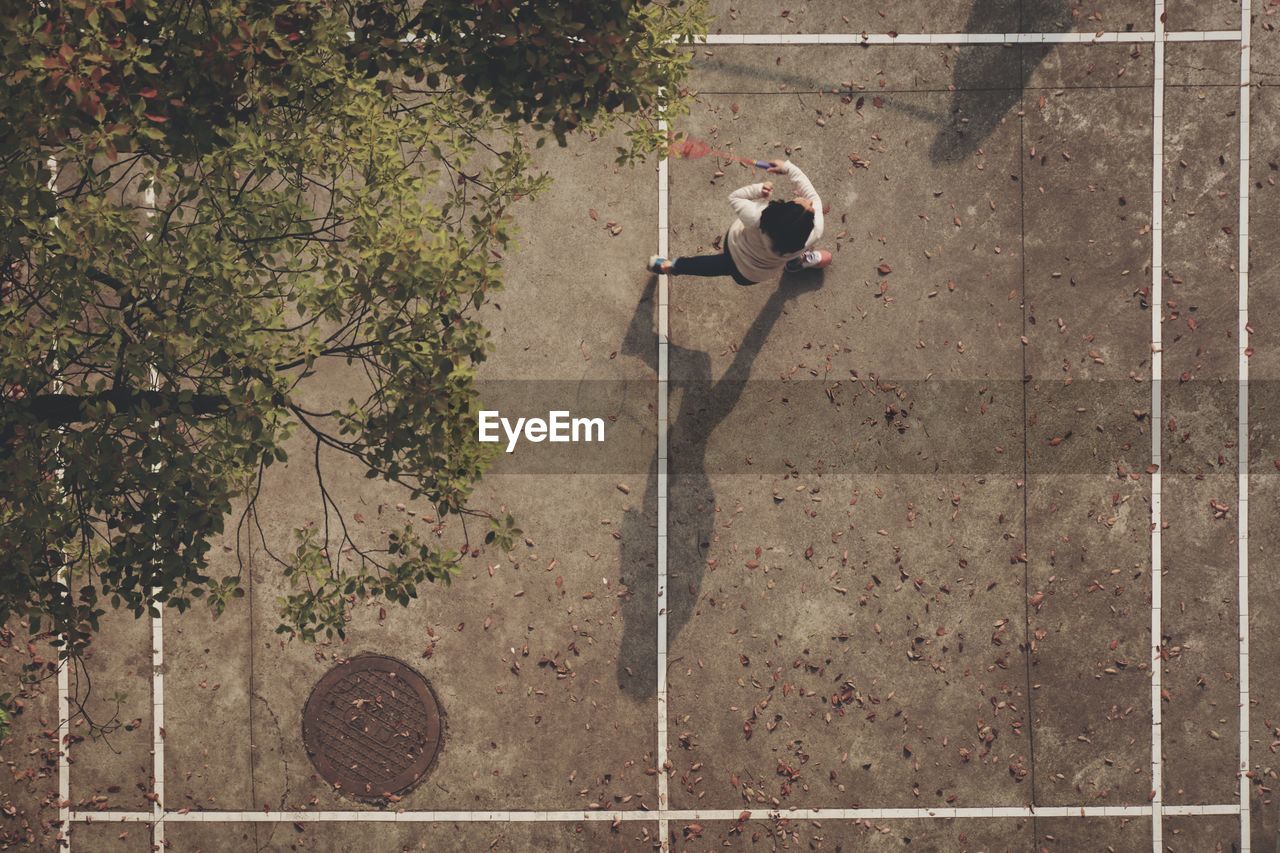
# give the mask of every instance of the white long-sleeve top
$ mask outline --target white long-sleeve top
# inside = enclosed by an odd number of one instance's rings
[[[789,260],[800,256],[804,250],[784,255],[775,253],[768,238],[760,229],[761,214],[771,199],[764,194],[762,182],[740,188],[729,196],[730,203],[737,217],[728,232],[728,250],[735,264],[743,276],[755,282],[763,281],[777,274]],[[824,228],[823,204],[811,181],[793,162],[785,161],[782,171],[795,185],[801,196],[813,203],[814,225],[805,245],[806,250],[822,236]]]

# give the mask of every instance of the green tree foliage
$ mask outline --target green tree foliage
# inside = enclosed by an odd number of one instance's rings
[[[0,623],[14,615],[69,639],[68,654],[88,641],[108,603],[141,614],[205,598],[218,610],[240,593],[239,576],[210,577],[210,542],[232,526],[252,525],[262,473],[293,447],[343,454],[446,515],[482,515],[490,540],[502,544],[517,533],[510,517],[495,517],[467,502],[487,457],[476,440],[474,374],[489,344],[475,312],[501,284],[500,259],[511,238],[509,207],[544,184],[531,166],[527,141],[624,122],[629,137],[619,159],[639,157],[665,143],[655,124],[660,110],[680,110],[685,57],[675,43],[700,27],[699,12],[680,1],[458,0],[270,3],[259,0],[63,0],[59,3],[13,4],[0,20],[0,157],[3,270],[0,281]],[[340,633],[350,602],[368,595],[408,604],[422,582],[447,580],[459,555],[406,529],[373,546],[328,529],[328,495],[323,525],[302,528],[282,565],[295,583],[283,611],[282,631]],[[322,406],[324,371],[335,363],[368,376],[368,397]]]

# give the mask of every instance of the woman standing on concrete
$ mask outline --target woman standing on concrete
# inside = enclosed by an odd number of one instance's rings
[[[710,277],[728,275],[741,285],[748,285],[771,278],[782,270],[795,271],[810,268],[823,268],[831,263],[831,252],[811,248],[822,235],[824,226],[822,201],[811,182],[799,167],[789,161],[770,160],[768,173],[787,175],[795,185],[798,193],[791,201],[772,200],[773,183],[769,181],[745,186],[730,195],[730,203],[737,218],[726,233],[722,251],[717,254],[677,258],[673,261],[655,255],[650,258],[647,267],[652,273]]]

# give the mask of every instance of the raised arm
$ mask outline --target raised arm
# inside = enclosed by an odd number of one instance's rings
[[[788,176],[796,187],[799,195],[809,200],[813,204],[814,218],[814,225],[809,240],[810,245],[822,236],[824,229],[823,202],[812,183],[800,168],[788,159],[782,166],[782,173]]]
[[[759,226],[761,214],[765,206],[765,202],[770,196],[773,184],[765,182],[748,185],[733,192],[729,197],[730,204],[735,214],[746,226]]]

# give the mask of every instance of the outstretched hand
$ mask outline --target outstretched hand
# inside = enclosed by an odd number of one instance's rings
[[[771,160],[769,168],[766,170],[768,173],[779,174],[783,173],[785,170],[786,161],[778,160]]]

